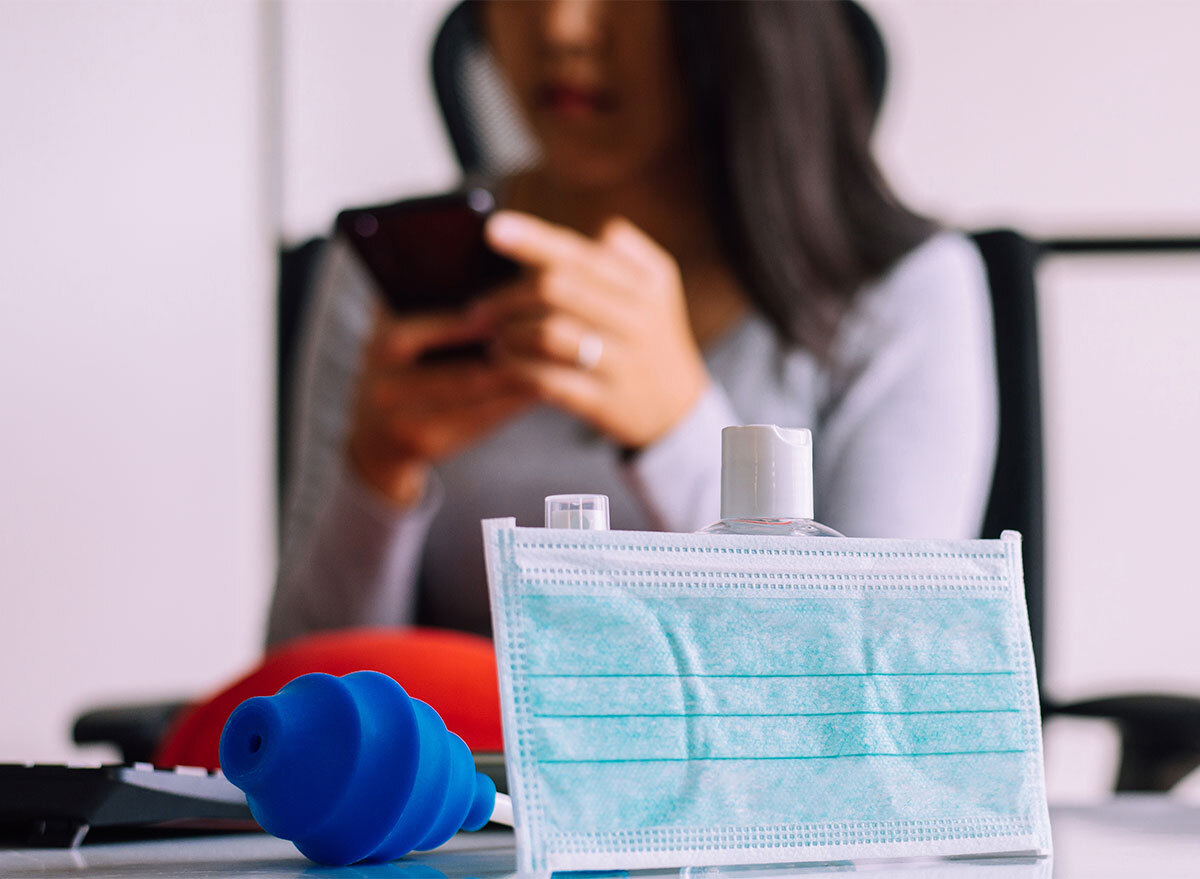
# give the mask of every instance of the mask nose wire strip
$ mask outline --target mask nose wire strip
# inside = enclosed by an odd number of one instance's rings
[[[512,802],[509,796],[498,792],[495,796],[495,805],[489,821],[511,827],[514,827]]]

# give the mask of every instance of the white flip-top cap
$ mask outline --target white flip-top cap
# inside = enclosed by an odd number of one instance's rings
[[[806,428],[789,429],[771,425],[726,426],[722,432],[721,519],[813,519],[813,457],[811,432]]]

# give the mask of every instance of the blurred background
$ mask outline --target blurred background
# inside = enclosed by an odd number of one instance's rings
[[[0,1],[0,761],[112,759],[114,753],[70,745],[71,719],[96,703],[200,694],[215,689],[258,657],[275,560],[274,436],[275,292],[278,246],[326,233],[339,207],[450,187],[457,172],[428,81],[428,51],[449,0]],[[1200,4],[1167,0],[1086,3],[1061,0],[861,0],[882,28],[892,66],[876,150],[895,187],[915,206],[967,230],[1007,225],[1033,236],[1200,236],[1200,118],[1198,114]],[[1200,523],[1200,252],[1171,256],[1051,256],[1040,267],[1047,494],[1048,689],[1061,699],[1130,690],[1200,693],[1200,567],[1192,561]],[[1047,774],[1052,801],[1098,798],[1111,788],[1118,738],[1105,721],[1054,719],[1047,727]],[[1200,799],[1200,779],[1191,778],[1183,793]]]

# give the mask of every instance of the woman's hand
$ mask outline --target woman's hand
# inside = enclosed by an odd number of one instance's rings
[[[486,231],[491,248],[531,269],[522,279],[504,288],[477,305],[472,314],[495,324],[500,354],[533,388],[540,399],[574,413],[626,448],[640,449],[666,434],[689,411],[708,386],[709,378],[690,326],[679,270],[671,256],[630,222],[620,219],[609,220],[596,240],[525,214],[503,211],[490,218]]]
[[[349,460],[362,478],[384,496],[399,506],[412,506],[423,497],[431,464],[474,442],[535,401],[535,395],[522,378],[506,368],[480,360],[417,362],[424,352],[437,348],[491,339],[491,331],[485,322],[455,312],[398,319],[381,311],[366,350],[359,381],[348,447]]]

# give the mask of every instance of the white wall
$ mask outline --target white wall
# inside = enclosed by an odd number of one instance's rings
[[[437,111],[428,70],[433,33],[452,4],[449,0],[410,0],[401,4],[387,0],[284,0],[283,11],[282,139],[284,160],[282,226],[285,237],[293,241],[327,233],[340,208],[451,187],[457,178],[457,169]]]
[[[1012,0],[869,0],[893,53],[890,92],[878,144],[882,161],[901,192],[921,206],[970,228],[1009,224],[1038,235],[1200,234],[1200,118],[1193,110],[1200,68],[1193,37],[1200,29],[1200,4],[1155,0],[1136,3],[1016,2]],[[1200,348],[1193,339],[1200,322],[1200,256],[1047,259],[1040,274],[1047,471],[1047,689],[1059,698],[1166,689],[1200,694],[1200,662],[1194,648],[1200,609],[1200,577],[1187,575],[1193,536],[1200,531],[1200,458],[1193,452],[1200,429]],[[1100,795],[1110,783],[1118,739],[1107,723],[1057,720],[1047,727],[1047,774],[1052,797],[1083,798]]]
[[[259,638],[273,547],[270,494],[273,242],[264,199],[261,7],[238,0],[3,2],[0,8],[0,441],[0,760],[66,758],[70,720],[75,710],[96,700],[195,692],[238,670],[252,658]]]
[[[1200,66],[1194,38],[1200,25],[1200,5],[1179,0],[1097,0],[864,0],[883,28],[892,60],[879,151],[897,188],[941,217],[973,227],[1007,221],[1041,234],[1114,230],[1186,229],[1195,234],[1200,226],[1200,177],[1192,161],[1200,152],[1200,129],[1194,109]]]

